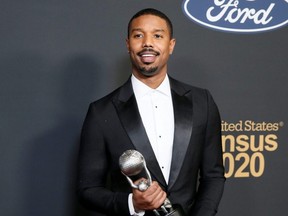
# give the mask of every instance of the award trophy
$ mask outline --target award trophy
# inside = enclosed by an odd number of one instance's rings
[[[152,181],[150,173],[146,165],[145,159],[141,153],[135,150],[127,150],[120,156],[119,161],[119,165],[122,173],[127,179],[132,188],[139,189],[137,190],[143,191],[147,190],[147,188],[151,185]],[[184,216],[185,214],[184,215],[183,209],[177,206],[177,208],[173,208],[173,206],[170,201],[166,198],[160,209],[154,209],[153,211],[156,216],[162,216],[160,215],[169,216]],[[144,170],[145,171],[147,180],[141,180],[137,185],[133,183],[132,179],[129,177],[134,176],[135,176],[139,174]]]

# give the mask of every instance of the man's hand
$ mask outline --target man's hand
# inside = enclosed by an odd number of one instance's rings
[[[162,189],[156,181],[153,181],[146,191],[141,191],[137,189],[133,189],[133,201],[134,209],[137,211],[153,210],[159,208],[164,202],[167,196],[165,191],[162,190]],[[138,181],[139,182],[138,180],[136,183],[136,185]]]

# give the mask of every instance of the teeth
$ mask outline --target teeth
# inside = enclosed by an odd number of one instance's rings
[[[151,54],[144,54],[141,56],[146,57],[151,57],[155,55]]]

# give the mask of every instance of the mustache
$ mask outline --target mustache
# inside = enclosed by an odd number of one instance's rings
[[[160,54],[159,52],[154,50],[155,49],[149,48],[146,48],[142,49],[139,53],[138,51],[137,55],[142,55],[147,52],[157,55],[161,55]]]

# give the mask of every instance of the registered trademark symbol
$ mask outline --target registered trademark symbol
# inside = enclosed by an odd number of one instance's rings
[[[280,123],[279,121],[279,126],[282,127],[284,126],[284,122],[282,120]]]

